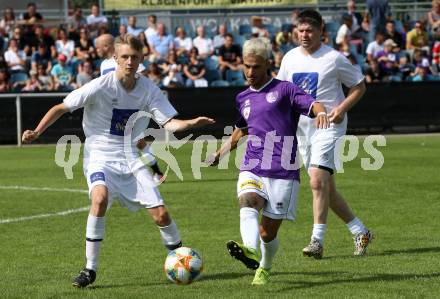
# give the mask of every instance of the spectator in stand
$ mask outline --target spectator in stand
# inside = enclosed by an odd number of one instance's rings
[[[28,73],[30,73],[30,77],[26,82],[25,88],[24,86],[22,90],[22,91],[33,92],[37,92],[43,90],[43,87],[40,81],[39,81],[37,72],[34,70],[32,70]]]
[[[32,53],[34,53],[39,50],[38,49],[39,45],[44,44],[48,50],[49,54],[53,56],[51,57],[56,57],[56,51],[54,39],[50,35],[45,33],[45,31],[44,27],[40,24],[36,25],[34,31],[34,35],[29,39],[29,43],[32,49]]]
[[[143,31],[144,33],[144,29],[140,27],[137,27],[136,22],[137,24],[137,20],[136,16],[129,16],[128,19],[127,33],[134,35],[135,37],[139,37],[139,36]]]
[[[428,56],[420,49],[415,49],[412,57],[412,61],[413,65],[417,66],[421,66],[426,67],[433,73],[433,71],[431,68]],[[416,74],[412,74],[413,77]]]
[[[163,75],[167,75],[168,73],[172,68],[180,72],[182,71],[182,66],[177,60],[177,56],[175,50],[170,50],[168,54],[167,59],[162,62],[162,63],[158,65],[161,70],[161,72]]]
[[[184,73],[187,78],[186,83],[185,82],[186,87],[207,87],[208,83],[204,76],[206,72],[205,66],[203,60],[199,59],[199,53],[197,48],[193,47],[190,52],[190,57],[188,64],[183,67]]]
[[[182,65],[178,63],[177,59],[177,55],[175,51],[174,50],[170,50],[167,60],[163,64],[158,66],[162,69],[162,73],[164,76],[164,78],[162,82],[163,86],[167,87],[171,85],[175,87],[179,87],[183,86],[184,82],[182,72]]]
[[[92,42],[88,37],[87,27],[85,26],[86,27],[81,27],[79,32],[80,36],[78,40],[75,44],[75,53],[77,58],[82,61],[85,61],[89,59],[96,59],[96,54],[95,49]]]
[[[188,56],[191,49],[193,47],[191,38],[186,36],[185,28],[181,27],[177,27],[176,32],[176,36],[174,39],[174,47],[176,51],[178,57],[186,57]]]
[[[367,58],[368,62],[372,60],[373,58],[377,57],[377,54],[384,49],[384,45],[383,44],[385,40],[385,34],[379,31],[377,32],[376,33],[375,39],[373,42],[369,43],[366,50]]]
[[[376,32],[380,31],[385,32],[385,27],[386,21],[391,18],[391,12],[388,0],[367,0],[367,11],[369,15],[370,19],[369,37],[369,42],[372,42],[375,38]]]
[[[427,16],[429,27],[432,33],[438,32],[440,27],[440,0],[433,0],[432,3],[432,9],[427,14]]]
[[[37,12],[37,7],[35,3],[31,2],[27,4],[27,12],[21,15],[21,19],[19,23],[25,26],[26,30],[25,29],[26,34],[32,34],[34,30],[34,25],[35,25],[42,22],[43,18],[41,14]]]
[[[429,66],[424,65],[422,64],[418,64],[416,68],[416,73],[414,77],[412,79],[413,82],[430,81],[435,81],[436,79],[435,77],[430,74],[429,73]]]
[[[339,47],[343,45],[349,45],[351,38],[352,32],[351,30],[353,17],[349,15],[345,15],[342,20],[342,24],[338,30],[335,41],[337,46]]]
[[[126,34],[128,33],[127,28],[127,26],[123,24],[120,24],[119,27],[119,38],[123,39]]]
[[[259,16],[253,16],[251,17],[252,35],[254,37],[263,37],[270,38],[270,35],[268,31],[264,28],[263,21],[263,17]]]
[[[429,36],[427,32],[425,31],[424,26],[422,21],[416,21],[415,26],[412,30],[407,33],[406,38],[406,50],[412,55],[415,49],[420,49],[426,52],[427,54],[430,53],[429,44]]]
[[[7,51],[4,53],[4,57],[9,69],[12,72],[10,73],[26,72],[26,55],[24,51],[18,49],[17,39],[11,39],[9,42],[9,46]]]
[[[55,90],[64,91],[73,91],[76,87],[74,83],[74,79],[73,71],[71,67],[66,65],[67,57],[63,54],[58,54],[58,64],[55,64],[51,71],[51,74],[54,80],[55,86]]]
[[[279,50],[284,54],[288,52],[290,50],[298,46],[297,40],[296,38],[296,42],[294,38],[297,34],[293,31],[296,30],[292,28],[292,32],[289,32],[288,27],[277,33],[277,34],[275,38],[275,42]]]
[[[434,39],[435,41],[432,50],[432,65],[435,73],[438,74],[440,71],[440,31],[434,35]]]
[[[68,37],[66,30],[62,28],[58,29],[58,35],[57,33],[58,38],[55,43],[55,47],[58,54],[62,54],[67,58],[67,62],[69,63],[73,60],[75,53],[75,44],[73,40],[69,40]]]
[[[407,55],[401,55],[399,59],[399,71],[401,75],[403,81],[408,81],[406,80],[411,79],[411,75],[415,70],[415,69],[414,65],[410,63]]]
[[[156,35],[157,31],[157,19],[156,15],[153,14],[148,16],[148,25],[145,31],[144,32],[145,35],[149,44],[151,45],[151,41],[150,40],[153,35]]]
[[[31,69],[35,71],[37,71],[37,65],[41,65],[45,68],[46,72],[50,72],[52,68],[52,57],[45,44],[41,43],[38,47],[38,51],[37,51],[32,55],[31,62]]]
[[[80,6],[75,6],[74,10],[73,15],[68,18],[67,22],[68,34],[68,38],[77,42],[80,37],[78,33],[81,29],[82,28],[87,27],[87,21],[84,17],[82,13],[82,10]]]
[[[379,64],[377,60],[373,58],[374,59],[370,60],[369,67],[366,72],[365,76],[366,80],[367,83],[380,82],[384,79],[385,76],[384,75],[379,66]]]
[[[154,63],[149,64],[147,73],[147,77],[157,85],[160,87],[162,86],[162,75],[159,67],[157,63],[153,62]]]
[[[26,56],[30,56],[32,52],[30,45],[30,43],[27,37],[28,36],[25,36],[21,27],[18,26],[14,28],[13,32],[12,39],[15,39],[17,41],[17,45],[19,50],[23,50],[25,52]]]
[[[218,27],[218,33],[215,37],[214,35],[213,43],[214,49],[217,49],[224,45],[227,32],[227,28],[225,24],[220,24]]]
[[[151,36],[150,43],[149,43],[152,54],[151,56],[154,62],[162,61],[166,59],[170,50],[174,49],[174,45],[173,36],[169,34],[167,34],[165,25],[162,23],[157,23],[157,32],[155,35]]]
[[[234,39],[232,34],[227,33],[224,44],[219,49],[219,53],[218,57],[219,67],[224,79],[226,78],[226,72],[229,68],[229,70],[237,71],[241,69],[242,64],[241,49],[239,46],[234,44]]]
[[[391,39],[389,39],[384,42],[384,50],[379,52],[376,57],[382,72],[385,76],[389,76],[390,81],[401,81],[401,77],[398,75],[399,71],[398,64],[398,53],[395,52],[395,48],[397,48],[397,44]]]
[[[87,22],[90,38],[95,38],[98,36],[99,30],[101,26],[107,27],[108,23],[108,18],[103,15],[100,14],[100,9],[98,4],[94,3],[91,7],[91,14],[86,18]]]
[[[143,50],[142,50],[144,57],[144,65],[147,66],[146,64],[149,64],[151,52],[151,50],[147,40],[144,32],[141,32],[138,37],[141,42],[143,46]]]
[[[212,55],[214,51],[213,43],[211,39],[207,37],[205,37],[205,31],[203,26],[199,26],[198,28],[197,26],[197,37],[193,39],[193,46],[197,49],[200,56],[200,57],[204,59]]]
[[[7,38],[8,38],[12,37],[12,33],[14,28],[16,25],[15,15],[13,9],[9,7],[5,7],[3,14],[3,18],[0,21],[0,35],[2,35]]]
[[[48,75],[48,74],[44,65],[38,63],[37,68],[38,80],[41,82],[42,90],[47,91],[53,91],[55,88],[54,82],[52,76]]]
[[[348,16],[349,17],[350,17],[352,21],[351,23],[351,27],[349,27],[350,31],[354,34],[358,32],[361,28],[362,19],[363,19],[362,15],[360,13],[356,12],[356,5],[355,1],[351,0],[347,1],[347,11],[343,13],[341,20],[341,24],[345,23],[344,22],[344,18]]]
[[[283,56],[283,53],[279,52],[274,55],[274,62],[271,69],[271,76],[274,78],[276,78],[280,68]]]
[[[395,24],[396,23],[392,20],[388,20],[386,24],[385,39],[391,39],[397,44],[396,49],[398,48],[400,50],[404,48],[404,43],[402,34],[396,31]]]
[[[92,60],[85,60],[78,65],[78,70],[76,78],[76,83],[78,88],[84,85],[92,80],[94,71],[93,70],[93,65],[91,61]]]
[[[11,88],[9,80],[9,75],[6,69],[5,68],[1,68],[0,71],[0,93],[9,92]]]

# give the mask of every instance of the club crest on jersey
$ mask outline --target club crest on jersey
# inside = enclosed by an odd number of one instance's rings
[[[248,106],[244,108],[243,111],[243,117],[247,120],[249,117],[251,111],[251,107],[249,106]]]
[[[269,92],[266,96],[266,101],[269,103],[275,103],[273,102],[277,101],[278,97],[278,91],[273,91],[275,92]]]

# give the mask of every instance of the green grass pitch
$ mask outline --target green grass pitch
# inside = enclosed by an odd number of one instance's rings
[[[376,235],[375,241],[369,248],[368,255],[360,258],[352,256],[353,246],[351,236],[343,223],[331,213],[325,247],[325,258],[319,261],[303,258],[300,250],[308,243],[312,225],[311,206],[311,194],[304,173],[296,222],[285,222],[280,230],[280,249],[274,264],[270,284],[264,287],[250,286],[254,274],[228,255],[224,243],[230,239],[239,240],[239,210],[235,192],[237,173],[235,167],[228,170],[202,169],[202,180],[195,180],[191,172],[190,161],[192,146],[188,144],[176,152],[184,177],[183,183],[172,174],[160,188],[169,209],[180,229],[185,245],[196,248],[204,258],[205,268],[202,279],[188,286],[178,286],[168,282],[162,268],[167,253],[161,243],[158,231],[145,211],[131,213],[115,204],[107,215],[106,237],[103,243],[97,280],[91,288],[80,290],[71,287],[71,280],[84,265],[84,250],[86,211],[71,214],[0,224],[0,298],[406,298],[438,298],[440,294],[440,189],[439,185],[440,153],[440,136],[387,137],[387,146],[380,149],[386,159],[383,168],[377,171],[362,171],[360,158],[368,158],[362,150],[357,159],[345,164],[345,173],[337,175],[338,187],[355,212]],[[74,167],[74,180],[66,180],[63,169],[54,163],[55,146],[19,148],[0,147],[0,220],[55,213],[89,205],[87,194],[55,191],[5,189],[5,186],[17,186],[86,189],[81,162]]]

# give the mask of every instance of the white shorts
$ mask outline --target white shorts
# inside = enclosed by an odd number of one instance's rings
[[[298,151],[300,154],[305,167],[307,169],[314,167],[326,169],[332,173],[336,168],[335,160],[339,158],[336,154],[335,148],[337,140],[345,135],[347,126],[347,117],[345,117],[343,122],[339,124],[332,123],[328,129],[316,129],[314,120],[307,117],[301,116],[299,122],[297,131],[298,145]]]
[[[299,191],[299,181],[291,179],[279,179],[264,177],[262,177],[247,171],[240,172],[237,184],[237,191],[238,197],[245,193],[252,192],[256,193],[265,199],[266,199],[265,205],[263,209],[263,215],[272,219],[280,219],[295,220],[298,195]]]
[[[117,198],[121,206],[126,207],[131,211],[135,211],[141,208],[152,208],[164,205],[163,199],[158,189],[153,183],[152,176],[148,169],[144,166],[132,172],[126,163],[118,162],[90,162],[84,168],[84,173],[87,180],[90,197],[93,187],[99,185],[103,185],[107,187],[108,191],[108,198],[109,202],[108,207],[109,209],[114,199]]]

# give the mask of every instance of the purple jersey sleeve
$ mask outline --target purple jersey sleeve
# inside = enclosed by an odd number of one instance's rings
[[[241,113],[240,109],[239,96],[237,96],[236,99],[236,109],[237,115],[235,125],[236,128],[247,128],[248,126],[247,122]]]
[[[302,114],[310,117],[314,117],[312,109],[313,104],[316,100],[310,95],[305,92],[300,88],[296,85],[290,82],[287,86],[288,92],[290,96],[290,98],[291,104],[293,109],[300,114]]]

